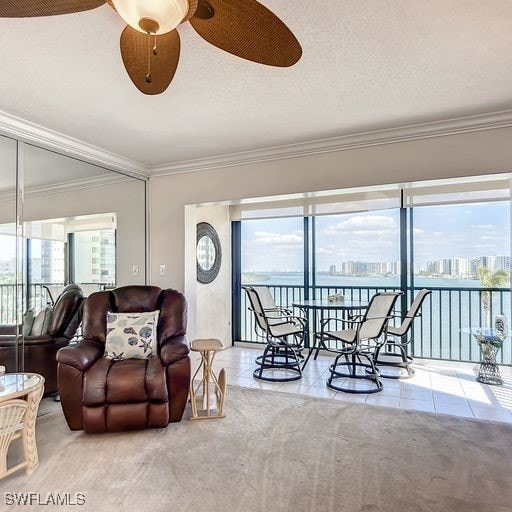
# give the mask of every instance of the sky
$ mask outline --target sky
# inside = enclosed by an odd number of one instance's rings
[[[432,206],[414,207],[414,249],[416,262],[423,266],[426,261],[457,256],[472,257],[510,254],[510,202],[497,202],[491,203]],[[328,271],[331,265],[340,266],[341,262],[353,260],[368,261],[399,261],[399,211],[395,210],[316,217],[317,249],[317,270]],[[275,270],[302,271],[304,233],[302,218],[286,218],[282,219],[252,220],[242,222],[242,272],[267,272]]]

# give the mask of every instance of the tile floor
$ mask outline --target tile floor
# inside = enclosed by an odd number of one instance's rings
[[[326,387],[328,368],[333,358],[327,355],[321,355],[316,361],[310,360],[301,380],[287,383],[274,383],[258,381],[252,374],[255,368],[254,359],[263,352],[261,348],[231,347],[217,354],[214,364],[215,369],[226,368],[228,384],[238,386],[293,393],[336,400],[432,412],[474,418],[512,423],[512,367],[500,367],[504,382],[504,386],[489,386],[478,383],[475,379],[479,365],[427,360],[417,360],[415,364],[415,374],[411,379],[403,380],[383,379],[384,389],[380,393],[358,395],[334,391]],[[194,372],[200,356],[193,352]]]

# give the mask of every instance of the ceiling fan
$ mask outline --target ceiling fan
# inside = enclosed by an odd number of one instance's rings
[[[0,16],[9,18],[51,16],[80,12],[94,9],[108,3],[128,25],[122,33],[120,43],[122,58],[128,74],[135,85],[143,94],[154,95],[163,93],[172,81],[178,65],[180,53],[180,38],[176,27],[188,21],[199,35],[208,42],[217,47],[241,58],[270,66],[287,67],[294,65],[302,56],[302,47],[286,25],[267,8],[255,0],[1,0],[0,5]]]

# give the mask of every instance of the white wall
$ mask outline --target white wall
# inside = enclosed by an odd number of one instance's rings
[[[195,227],[189,219],[185,233],[185,205],[295,193],[394,183],[512,171],[512,128],[503,128],[472,133],[433,138],[259,163],[159,177],[150,179],[150,281],[155,285],[172,287],[183,290],[185,282],[185,252],[189,260],[195,253]],[[204,313],[197,308],[196,297],[188,297],[190,314],[198,317]],[[167,271],[166,276],[160,276],[158,271],[159,265],[166,265]],[[211,318],[212,329],[221,329],[215,322],[216,318]]]
[[[192,323],[189,328],[189,333],[198,338],[217,338],[230,345],[231,339],[231,226],[229,216],[229,207],[225,206],[197,208],[194,227],[186,232],[186,236],[191,232],[195,235],[195,224],[202,222],[207,222],[215,228],[219,236],[222,253],[222,262],[218,276],[212,283],[202,284],[193,279],[195,286],[195,327]],[[196,262],[193,258],[192,265],[187,258],[185,272],[187,276],[196,277]],[[189,287],[185,289],[187,297]]]

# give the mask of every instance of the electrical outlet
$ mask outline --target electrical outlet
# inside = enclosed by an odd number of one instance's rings
[[[160,265],[159,270],[160,277],[161,276],[165,276],[166,274],[166,266],[164,265]]]
[[[132,275],[134,276],[138,276],[139,274],[139,266],[137,265],[133,265],[132,268]]]

